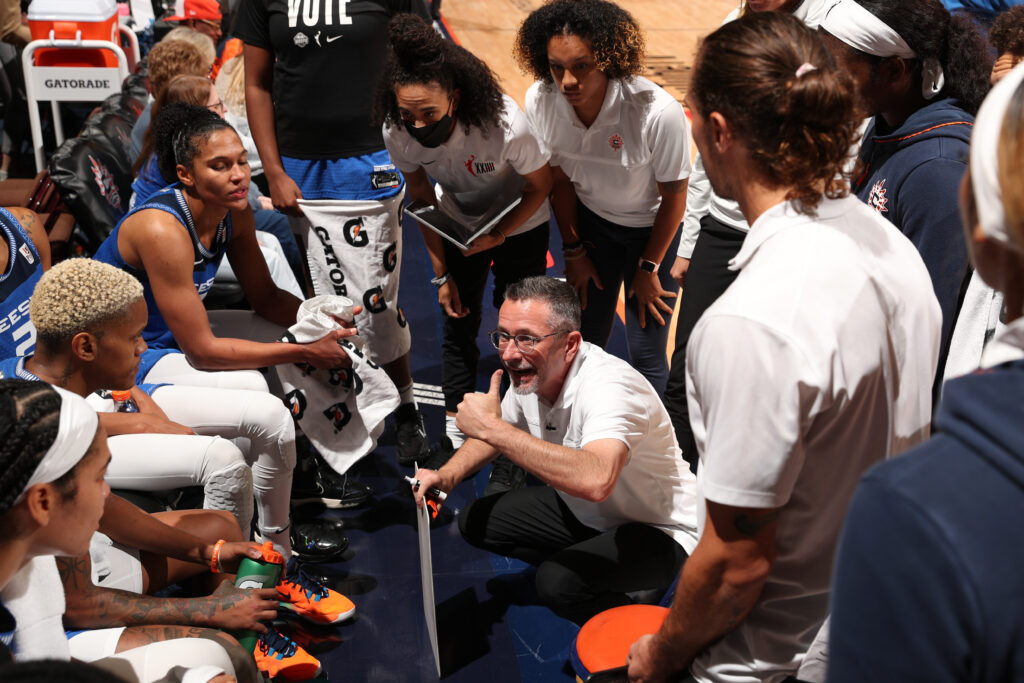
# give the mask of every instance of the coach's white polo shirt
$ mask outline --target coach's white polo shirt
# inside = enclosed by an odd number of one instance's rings
[[[669,417],[660,399],[648,381],[626,362],[605,352],[601,348],[583,342],[555,403],[547,407],[536,394],[520,395],[508,390],[502,402],[503,420],[545,441],[578,450],[597,440],[617,439],[629,447],[629,457],[610,496],[602,502],[595,503],[558,491],[560,496],[580,522],[599,531],[606,531],[628,522],[642,522],[665,531],[690,554],[697,543],[695,478],[680,453]]]
[[[827,613],[833,555],[847,506],[861,474],[874,463],[923,441],[929,434],[932,387],[940,344],[941,315],[927,271],[916,248],[898,229],[853,196],[821,202],[816,219],[797,212],[790,201],[777,205],[758,218],[730,267],[741,270],[735,281],[698,321],[687,348],[687,388],[690,418],[700,455],[698,516],[703,530],[705,500],[734,507],[781,508],[777,532],[777,558],[756,606],[738,627],[698,657],[691,669],[698,681],[735,682],[774,681],[793,673]]]
[[[652,227],[661,199],[656,183],[687,179],[691,172],[690,127],[680,104],[659,86],[642,77],[627,79],[609,79],[602,107],[594,123],[588,128],[581,123],[568,101],[554,85],[537,81],[529,88],[526,98],[526,113],[534,129],[551,151],[551,165],[560,167],[571,180],[578,197],[587,208],[609,221],[627,227]]]
[[[457,122],[454,130],[448,140],[436,148],[428,148],[417,142],[406,129],[384,124],[383,130],[385,145],[394,164],[406,174],[421,168],[437,182],[436,190],[440,208],[469,227],[479,226],[483,217],[489,215],[497,201],[507,201],[521,193],[524,182],[521,176],[538,170],[548,162],[550,154],[537,138],[515,101],[505,94],[500,127],[471,127],[467,134],[463,125]],[[519,234],[549,221],[550,205],[546,199],[533,215],[511,234]]]

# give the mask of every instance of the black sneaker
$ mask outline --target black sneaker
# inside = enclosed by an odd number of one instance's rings
[[[520,489],[526,487],[527,474],[525,470],[508,459],[504,454],[500,454],[492,463],[492,468],[488,483],[483,493],[484,496],[507,491]]]
[[[348,546],[348,540],[331,520],[317,520],[305,522],[293,522],[289,532],[294,556],[304,562],[329,562],[339,560]]]
[[[425,460],[428,453],[428,442],[422,415],[414,403],[407,403],[399,406],[395,413],[396,441],[399,464],[406,467]]]
[[[339,475],[325,463],[318,463],[317,467],[306,471],[294,470],[291,503],[295,506],[310,503],[320,503],[331,509],[343,509],[355,507],[363,504],[372,496],[373,490],[368,486],[348,477],[348,475]]]
[[[322,501],[327,507],[337,509],[345,509],[357,507],[366,503],[372,496],[374,492],[371,487],[357,480],[348,474],[340,475],[318,455],[317,460],[317,471],[320,483],[325,493]]]
[[[445,435],[436,444],[430,447],[428,455],[425,461],[420,461],[420,467],[427,469],[437,470],[444,466],[451,458],[455,451],[450,438]]]

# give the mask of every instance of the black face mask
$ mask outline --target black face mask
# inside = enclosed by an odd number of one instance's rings
[[[453,120],[451,116],[451,108],[452,100],[450,100],[450,104],[448,112],[441,118],[435,122],[417,128],[410,125],[405,126],[410,135],[421,145],[428,148],[436,148],[446,141],[450,134],[452,126]]]

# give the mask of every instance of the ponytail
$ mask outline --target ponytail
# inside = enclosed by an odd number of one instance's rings
[[[205,142],[213,132],[223,129],[234,130],[227,122],[206,108],[182,102],[176,102],[164,106],[152,123],[154,138],[154,146],[160,172],[166,182],[172,183],[177,181],[177,164],[191,167],[201,144]]]
[[[855,135],[854,92],[850,75],[839,69],[819,37],[789,13],[753,13],[724,25],[705,39],[699,49],[689,90],[702,117],[718,111],[747,145],[752,161],[759,167],[762,177],[790,190],[786,199],[796,200],[803,211],[813,213],[824,195],[832,199],[847,195],[848,185],[840,176]]]

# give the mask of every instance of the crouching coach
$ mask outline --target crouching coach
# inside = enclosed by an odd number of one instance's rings
[[[579,303],[571,285],[550,277],[530,277],[509,286],[491,339],[512,382],[503,400],[498,393],[503,370],[494,372],[488,393],[467,394],[458,409],[458,426],[469,439],[439,471],[419,469],[420,493],[433,485],[446,492],[501,453],[546,484],[502,492],[478,499],[459,515],[459,528],[471,545],[537,565],[537,594],[559,615],[580,623],[604,609],[631,602],[630,593],[668,588],[696,543],[695,480],[680,455],[670,420],[653,387],[632,366],[581,340]]]

